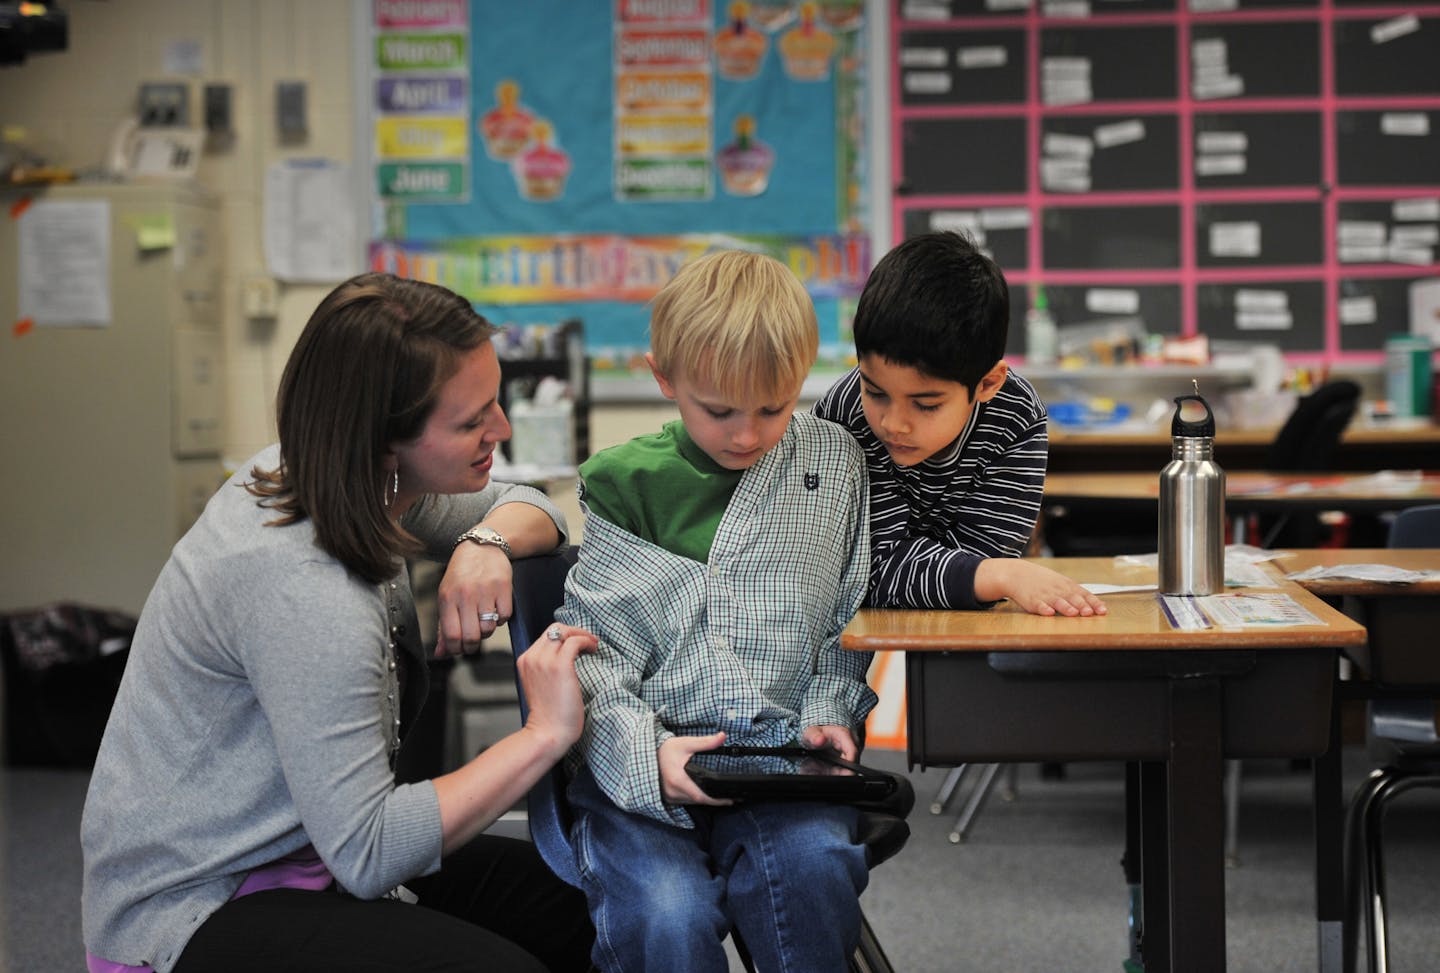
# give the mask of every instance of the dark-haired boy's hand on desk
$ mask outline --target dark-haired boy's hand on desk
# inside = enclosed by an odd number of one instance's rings
[[[1087,617],[1107,614],[1107,608],[1101,599],[1068,577],[1040,564],[1017,558],[987,558],[977,566],[974,583],[976,599],[983,601],[1011,600],[1029,613],[1044,616],[1062,615],[1073,617]]]

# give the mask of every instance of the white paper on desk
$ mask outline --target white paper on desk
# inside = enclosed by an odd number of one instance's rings
[[[37,200],[20,215],[17,228],[18,258],[18,318],[29,319],[37,326],[109,326],[112,318],[110,283],[110,242],[111,212],[109,200]]]
[[[1319,580],[1353,580],[1382,583],[1407,584],[1440,578],[1440,571],[1413,571],[1386,564],[1371,563],[1367,564],[1349,564],[1326,567],[1319,566],[1286,575],[1287,579],[1294,581]]]
[[[1128,585],[1094,582],[1081,584],[1082,587],[1094,594],[1105,594],[1146,591],[1152,591],[1159,587],[1155,584],[1136,584]]]
[[[1242,544],[1232,544],[1226,546],[1224,558],[1225,586],[1230,587],[1276,587],[1276,579],[1258,566],[1265,561],[1294,556],[1291,552],[1279,552]],[[1158,553],[1121,555],[1115,557],[1116,564],[1140,565],[1158,571]],[[1083,586],[1095,593],[1102,593],[1089,584]],[[1126,587],[1119,590],[1144,590],[1138,587]]]
[[[360,261],[355,215],[357,211],[348,166],[328,159],[288,159],[273,164],[267,169],[264,205],[264,248],[267,270],[279,280],[301,283],[334,283],[359,273]]]
[[[1225,583],[1227,587],[1276,587],[1275,578],[1259,567],[1259,563],[1226,557],[1225,562]]]

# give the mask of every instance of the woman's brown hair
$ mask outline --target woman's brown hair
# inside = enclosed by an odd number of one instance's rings
[[[457,370],[460,357],[489,339],[496,329],[464,299],[441,286],[371,272],[338,285],[313,312],[288,359],[276,397],[281,464],[273,471],[255,467],[247,489],[281,514],[272,524],[291,524],[310,518],[320,547],[362,578],[375,584],[396,574],[398,558],[418,553],[420,544],[387,514],[385,456],[392,444],[417,438],[434,407],[441,387]]]

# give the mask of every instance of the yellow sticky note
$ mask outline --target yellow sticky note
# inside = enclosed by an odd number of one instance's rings
[[[135,232],[138,249],[148,251],[174,248],[176,241],[176,233],[173,219],[170,213],[161,213],[131,215],[124,220]]]

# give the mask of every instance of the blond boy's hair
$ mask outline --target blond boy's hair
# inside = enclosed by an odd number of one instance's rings
[[[760,254],[733,250],[710,253],[686,264],[653,299],[650,326],[651,352],[658,370],[673,382],[677,375],[712,383],[718,392],[734,400],[796,395],[818,355],[818,325],[813,303],[797,277],[779,260]]]

